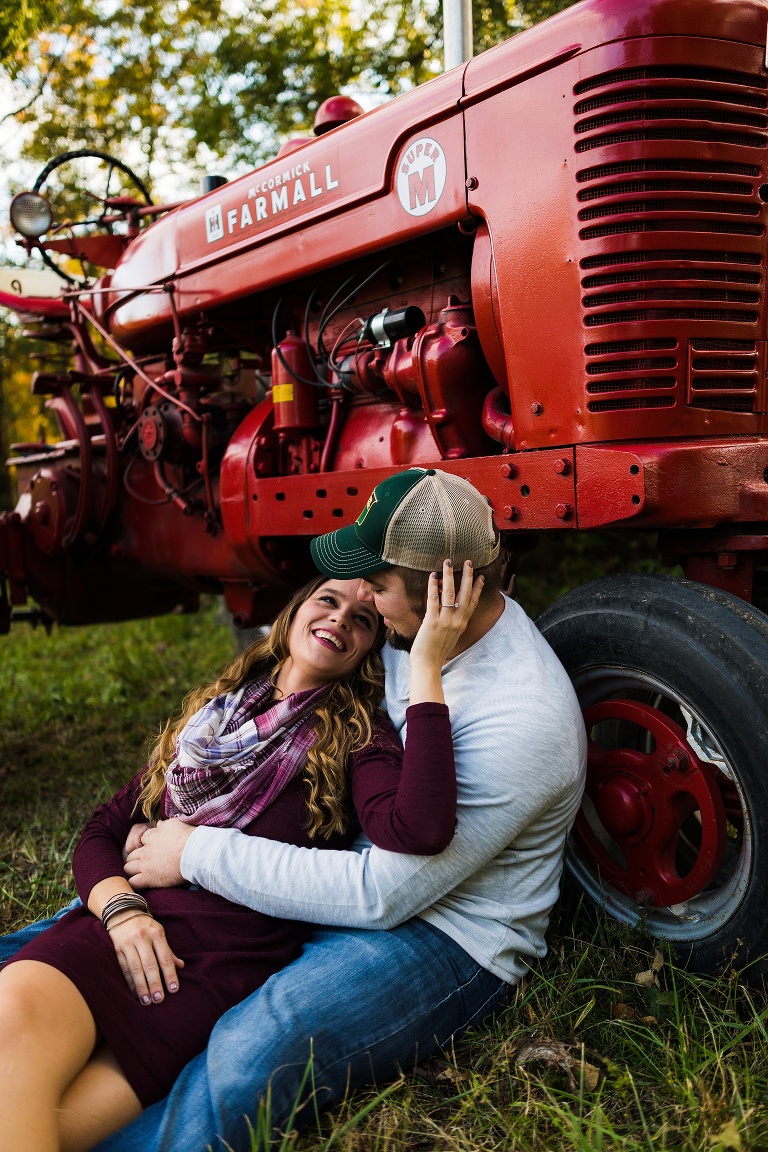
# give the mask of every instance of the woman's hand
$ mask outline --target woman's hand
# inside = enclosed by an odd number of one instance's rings
[[[176,968],[184,968],[184,962],[173,954],[168,944],[163,926],[151,916],[129,910],[110,919],[109,930],[121,970],[130,989],[144,1005],[161,1002],[164,998],[163,980],[169,993],[178,991],[178,978]]]
[[[443,566],[441,593],[437,572],[431,573],[428,584],[426,614],[412,645],[410,655],[410,705],[430,701],[444,703],[441,679],[442,667],[456,647],[479,601],[484,581],[482,576],[473,579],[473,569],[471,561],[464,562],[460,588],[457,596],[454,591],[454,576],[451,560],[445,559]]]

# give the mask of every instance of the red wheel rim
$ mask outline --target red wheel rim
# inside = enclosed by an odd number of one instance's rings
[[[727,841],[726,816],[719,774],[711,765],[698,759],[686,741],[686,733],[678,724],[648,704],[627,700],[611,700],[598,703],[585,710],[589,755],[585,795],[592,803],[597,820],[590,819],[582,806],[575,823],[574,835],[599,870],[602,880],[644,905],[661,907],[684,903],[709,885],[721,869]],[[596,743],[591,734],[596,725],[607,720],[626,721],[650,733],[656,745],[651,753],[625,747],[608,749]],[[683,870],[678,863],[678,849],[685,834],[682,826],[696,823],[700,822],[699,841],[691,867]],[[690,853],[690,837],[685,844]]]

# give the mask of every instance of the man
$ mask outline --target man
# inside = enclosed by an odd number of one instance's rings
[[[481,575],[485,581],[478,606],[442,673],[443,688],[451,716],[459,795],[456,833],[450,846],[438,857],[395,855],[360,842],[357,851],[324,853],[245,836],[236,830],[191,827],[170,820],[145,833],[142,846],[128,857],[125,870],[136,887],[172,885],[186,880],[268,913],[333,927],[316,933],[299,958],[218,1022],[206,1052],[186,1067],[170,1096],[99,1147],[104,1152],[141,1148],[145,1152],[195,1152],[220,1138],[237,1151],[251,1147],[246,1116],[255,1124],[260,1103],[269,1098],[273,1127],[299,1126],[361,1084],[385,1081],[440,1049],[455,1032],[504,1003],[507,991],[545,951],[544,934],[558,890],[565,837],[579,806],[586,760],[584,729],[574,692],[560,663],[520,608],[501,594],[498,544],[488,503],[467,481],[432,469],[409,469],[379,484],[355,524],[313,541],[313,555],[320,570],[334,578],[362,577],[360,597],[374,601],[387,622],[389,642],[384,651],[387,711],[403,737],[409,693],[408,648],[423,618],[428,572],[442,569],[442,603],[455,603],[454,569],[462,572],[463,594]],[[313,1091],[311,1106],[295,1114]]]

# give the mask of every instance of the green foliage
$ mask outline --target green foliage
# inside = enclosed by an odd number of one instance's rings
[[[36,348],[35,343],[23,337],[15,320],[0,313],[0,510],[11,507],[15,501],[11,474],[3,465],[10,452],[11,443],[19,441],[36,441],[55,437],[55,424],[51,417],[43,408],[39,399],[31,394],[29,384],[31,374],[29,357]]]
[[[9,63],[13,55],[17,52],[37,33],[42,29],[48,27],[56,20],[59,9],[53,0],[17,0],[13,3],[6,3],[0,6],[0,62]]]
[[[195,683],[209,682],[232,655],[232,639],[211,608],[194,617],[173,615],[156,619],[78,629],[54,629],[51,636],[22,624],[0,639],[0,921],[0,931],[7,931],[32,915],[40,915],[60,906],[63,893],[71,893],[69,862],[73,839],[97,802],[109,796],[142,766],[147,741]]]
[[[130,6],[113,5],[106,0],[71,0],[65,6],[60,30],[39,37],[28,46],[24,67],[18,66],[19,79],[33,95],[44,78],[39,94],[17,118],[33,129],[25,154],[41,162],[74,145],[96,147],[128,159],[149,179],[154,161],[195,163],[203,170],[210,154],[251,164],[274,151],[279,136],[310,128],[318,103],[360,77],[369,88],[391,95],[405,83],[419,83],[439,67],[433,56],[434,31],[413,2],[393,0],[378,6],[333,0],[312,5],[299,0],[272,0],[243,7],[189,0],[145,0]]]
[[[522,538],[519,542],[520,551],[513,556],[517,573],[516,597],[531,617],[535,619],[554,601],[573,589],[600,577],[626,572],[666,571],[674,575],[682,575],[681,569],[664,567],[659,558],[655,534],[623,530],[612,532],[543,532],[533,539]],[[534,545],[532,552],[523,550]]]

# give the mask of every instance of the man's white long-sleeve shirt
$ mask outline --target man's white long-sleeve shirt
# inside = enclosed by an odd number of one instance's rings
[[[586,739],[578,702],[567,675],[542,636],[517,604],[506,598],[504,610],[496,624],[477,642],[443,667],[442,683],[451,718],[458,786],[457,830],[452,842],[441,855],[429,857],[396,854],[370,845],[362,836],[350,852],[327,852],[246,836],[238,830],[200,827],[188,839],[180,864],[184,878],[236,902],[276,916],[335,926],[386,930],[418,914],[453,939],[484,967],[511,983],[523,976],[530,961],[546,953],[544,938],[551,908],[557,898],[566,835],[580,804],[586,764]],[[409,656],[385,646],[386,708],[403,741],[409,694]]]

